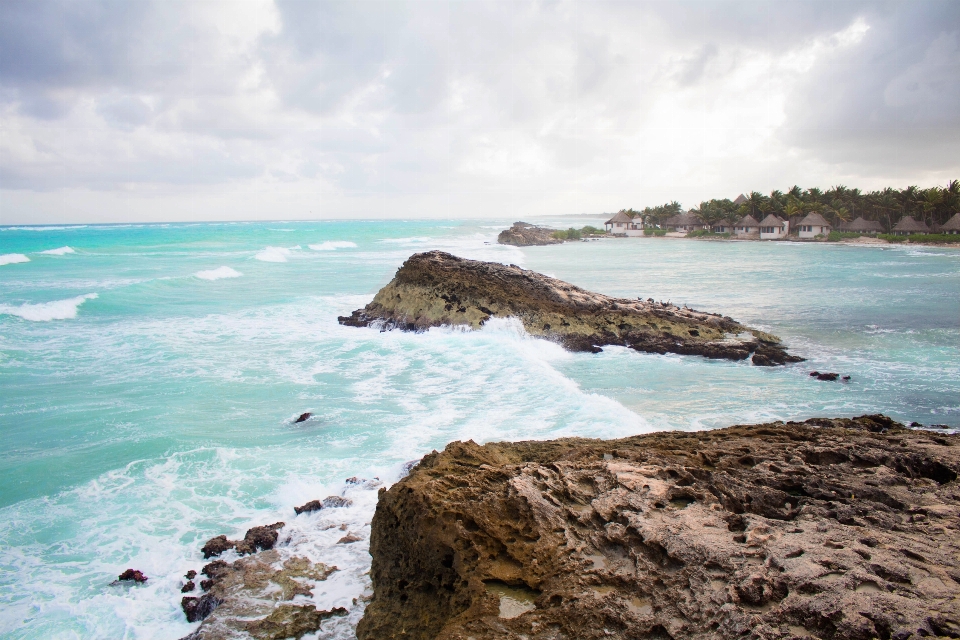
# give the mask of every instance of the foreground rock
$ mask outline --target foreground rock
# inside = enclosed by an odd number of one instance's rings
[[[517,246],[532,246],[541,245],[562,244],[563,240],[557,238],[552,235],[556,230],[551,228],[535,226],[522,222],[515,222],[510,228],[501,232],[498,236],[497,242],[501,244]]]
[[[326,580],[338,568],[310,562],[307,558],[291,557],[280,564],[281,558],[277,550],[269,550],[230,563],[215,561],[204,567],[203,574],[209,577],[207,584],[208,592],[200,597],[183,597],[181,605],[189,622],[204,621],[199,629],[183,640],[225,640],[243,637],[251,637],[261,640],[280,640],[286,638],[298,638],[321,629],[323,620],[347,614],[346,609],[318,610],[314,605],[292,601],[298,595],[311,596],[316,582]]]
[[[777,337],[742,325],[729,318],[655,302],[610,297],[588,291],[565,282],[511,265],[463,259],[441,251],[433,251],[413,255],[402,265],[391,282],[379,291],[370,304],[339,320],[343,325],[364,327],[373,324],[384,328],[417,331],[440,325],[466,325],[477,329],[492,317],[518,317],[530,334],[554,340],[573,351],[599,352],[603,345],[622,345],[644,352],[700,355],[710,358],[742,360],[752,356],[753,364],[766,366],[802,361],[798,357],[787,354]]]
[[[882,415],[857,418],[742,426],[700,433],[663,433],[609,441],[577,439],[480,445],[458,442],[425,457],[409,476],[381,494],[372,527],[372,576],[375,594],[358,629],[359,640],[641,639],[823,638],[838,639],[960,637],[960,446],[959,437],[905,429]]]

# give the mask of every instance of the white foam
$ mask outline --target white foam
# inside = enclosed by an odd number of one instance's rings
[[[99,296],[95,293],[87,294],[68,299],[35,304],[26,303],[19,306],[7,305],[0,305],[0,314],[14,315],[26,320],[37,322],[76,318],[79,306],[89,299],[95,299]]]
[[[4,265],[11,264],[28,262],[30,261],[28,257],[23,254],[15,253],[7,254],[0,255],[0,265]]]
[[[74,254],[75,250],[68,246],[64,246],[59,248],[42,251],[39,253],[49,255],[59,255]]]
[[[357,244],[350,241],[326,241],[319,244],[312,244],[308,245],[311,250],[318,251],[331,251],[342,248],[356,248]]]
[[[254,257],[258,260],[266,262],[287,262],[287,257],[292,255],[292,250],[288,248],[269,246],[258,252]],[[299,246],[294,248],[299,249]]]
[[[82,229],[87,227],[87,225],[73,225],[69,226],[27,226],[3,227],[2,230],[7,231],[53,231],[77,229]]]
[[[381,243],[390,244],[424,243],[429,242],[433,239],[429,237],[406,237],[404,238],[396,238],[386,239],[380,240]]]
[[[210,281],[228,278],[234,278],[241,277],[243,274],[227,266],[222,266],[216,269],[199,271],[193,275],[197,278]]]

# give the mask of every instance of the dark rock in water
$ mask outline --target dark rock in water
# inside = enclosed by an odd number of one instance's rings
[[[295,423],[300,423],[304,422],[309,419],[312,415],[310,412],[306,412],[302,414],[295,420]]]
[[[439,250],[412,255],[397,272],[393,280],[379,291],[367,306],[339,319],[342,325],[420,331],[436,326],[457,325],[479,328],[492,317],[518,317],[530,334],[553,340],[572,351],[599,352],[604,345],[619,345],[650,353],[674,353],[720,359],[745,360],[753,354],[753,363],[759,366],[770,366],[803,360],[787,353],[777,337],[742,325],[727,317],[638,300],[611,297],[590,292],[565,282],[514,266],[463,259]]]
[[[455,442],[425,457],[407,476],[380,494],[371,534],[373,597],[356,632],[360,640],[618,639],[779,640],[957,637],[960,594],[960,436],[909,430],[885,415],[733,427],[693,433],[667,432],[608,441],[570,438],[547,442],[489,443]]]
[[[144,583],[149,579],[141,571],[128,568],[118,576],[118,581],[133,581],[137,583]]]
[[[205,575],[212,579],[216,579],[216,577],[225,571],[228,570],[230,565],[226,562],[222,560],[216,560],[204,566],[201,570],[201,574]]]
[[[181,589],[181,593],[185,593],[190,592],[194,590],[196,586],[194,582],[190,580],[183,585]]]
[[[552,235],[556,230],[551,228],[541,227],[522,222],[515,222],[510,228],[503,231],[498,235],[497,243],[501,244],[517,246],[529,246],[559,244],[563,243],[563,240],[556,238]]]
[[[820,373],[815,377],[819,380],[824,381],[836,381],[840,375],[836,373]]]
[[[925,426],[923,424],[916,421],[912,421],[909,426],[914,427],[921,427]]]
[[[808,374],[812,377],[815,377],[821,374],[820,373],[819,371],[812,371]]]
[[[851,380],[851,376],[849,375],[845,375],[840,378],[844,381],[849,381]]]
[[[316,511],[325,508],[335,508],[351,506],[353,503],[350,499],[338,496],[329,496],[321,501],[319,500],[313,500],[299,507],[293,508],[297,514]]]
[[[199,597],[185,596],[181,601],[181,606],[189,623],[200,621],[206,618],[216,609],[220,602],[216,597],[211,594],[206,594]]]
[[[185,575],[186,579],[191,580],[196,577],[197,573],[195,570],[189,570]]]
[[[224,534],[210,539],[205,543],[201,549],[204,559],[208,559],[220,555],[224,552],[235,547],[237,542],[229,540]]]
[[[211,579],[207,579],[205,580],[201,580],[200,586],[203,591],[209,591],[212,586],[214,585],[215,581]]]
[[[236,543],[236,551],[241,555],[246,555],[259,551],[272,549],[278,538],[278,531],[286,524],[283,522],[279,522],[271,525],[254,527],[248,530],[245,535],[244,540]]]
[[[362,538],[353,533],[349,533],[338,540],[337,544],[347,544],[357,542],[362,540]]]

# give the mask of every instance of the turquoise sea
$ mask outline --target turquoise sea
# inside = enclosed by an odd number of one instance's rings
[[[0,228],[0,638],[181,638],[192,631],[179,608],[181,575],[203,565],[198,547],[213,535],[241,536],[251,526],[285,520],[283,542],[300,554],[341,568],[313,591],[318,607],[346,606],[351,614],[326,626],[318,638],[350,639],[369,589],[367,542],[378,482],[395,482],[404,464],[454,440],[540,439],[567,436],[616,437],[663,429],[694,430],[761,421],[882,412],[909,423],[960,425],[960,249],[647,239],[615,239],[522,249],[495,245],[496,233],[513,221],[342,221]],[[529,338],[515,320],[492,321],[481,331],[437,329],[419,335],[341,327],[335,319],[367,303],[409,254],[429,249],[524,266],[606,294],[657,299],[723,314],[778,335],[808,362],[780,368],[607,348],[600,354],[571,354],[548,342]],[[293,506],[340,492],[354,500],[353,507],[294,517]],[[111,580],[132,566],[151,578],[142,586],[111,586]],[[852,375],[849,384],[818,382],[807,375],[813,369]],[[587,217],[531,220],[563,227],[599,222]],[[336,545],[345,528],[365,539],[352,545]],[[300,425],[292,420],[306,410],[315,416]],[[370,480],[367,484],[345,485],[351,475]]]

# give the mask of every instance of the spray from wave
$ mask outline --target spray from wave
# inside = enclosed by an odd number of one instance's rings
[[[99,294],[93,293],[87,294],[68,299],[35,304],[26,303],[18,306],[0,304],[0,314],[13,315],[29,321],[40,322],[76,318],[79,306],[87,300],[97,298]]]
[[[10,254],[6,254],[0,255],[0,265],[4,265],[11,264],[28,262],[30,261],[28,257],[23,254],[15,253]]]
[[[216,269],[200,271],[192,275],[200,279],[213,281],[221,279],[241,277],[243,274],[227,266],[222,266]]]
[[[343,248],[356,248],[357,244],[350,241],[326,241],[319,244],[312,244],[308,245],[311,250],[318,251],[331,251]]]
[[[69,246],[64,246],[59,248],[42,251],[39,253],[49,255],[58,255],[74,254],[75,250]]]
[[[255,259],[266,262],[287,262],[287,258],[292,255],[292,250],[288,248],[268,246],[254,255]],[[293,248],[299,250],[299,246]]]

